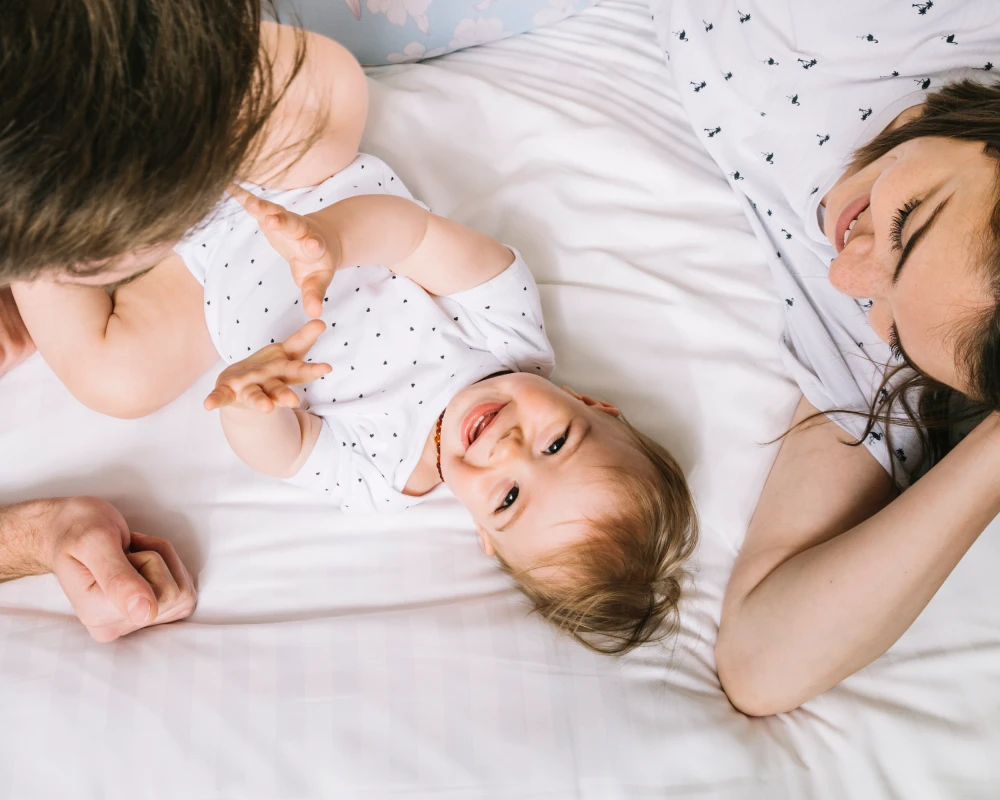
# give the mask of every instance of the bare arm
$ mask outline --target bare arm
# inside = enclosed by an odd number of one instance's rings
[[[27,327],[44,359],[75,397],[90,408],[109,415],[128,418],[144,416],[164,406],[184,391],[218,358],[204,321],[203,290],[177,255],[172,255],[145,275],[115,291],[112,297],[101,287],[42,281],[14,285],[14,294]]]
[[[312,214],[301,216],[234,186],[230,191],[258,221],[269,242],[289,264],[295,281],[302,289],[304,309],[314,318],[322,314],[322,298],[336,271],[342,266],[381,264],[417,283],[432,295],[450,295],[485,283],[513,264],[514,256],[509,249],[487,236],[453,221],[434,215],[410,200],[388,195],[367,195],[348,198]]]
[[[825,417],[788,435],[772,468],[727,589],[716,653],[721,683],[735,706],[746,714],[765,715],[792,710],[877,659],[907,630],[988,523],[1000,512],[1000,425],[993,414],[918,482],[898,498],[889,476],[864,447],[845,447],[843,431]],[[805,399],[796,412],[795,423],[816,411]]]
[[[253,469],[259,473],[282,479],[291,478],[297,474],[311,453],[319,436],[322,421],[313,414],[295,409],[280,406],[268,413],[261,413],[255,410],[229,405],[221,410],[222,426],[228,442],[237,456]]]
[[[485,283],[508,268],[515,259],[510,250],[488,236],[451,220],[434,215],[411,201],[389,195],[368,195],[349,198],[310,215],[327,238],[338,237],[342,265],[367,264],[382,264],[398,274],[406,276],[433,295],[450,295]]]

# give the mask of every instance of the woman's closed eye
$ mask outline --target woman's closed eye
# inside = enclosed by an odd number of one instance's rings
[[[912,199],[901,208],[896,211],[890,224],[890,239],[893,249],[898,251],[903,249],[902,236],[903,229],[908,218],[913,211],[920,205],[920,201],[916,199]]]
[[[566,443],[569,437],[571,428],[567,427],[566,431],[562,435],[543,450],[543,453],[547,455],[553,455],[559,451]]]
[[[505,496],[503,500],[497,508],[496,508],[494,513],[499,513],[511,507],[517,499],[519,492],[519,488],[517,483],[515,483]]]

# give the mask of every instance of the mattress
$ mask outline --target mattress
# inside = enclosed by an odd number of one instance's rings
[[[227,448],[216,417],[200,409],[216,369],[167,409],[140,421],[107,420],[77,405],[38,357],[0,380],[0,502],[49,495],[94,493],[116,502],[134,529],[171,539],[197,578],[200,604],[190,621],[144,631],[108,646],[91,643],[50,575],[0,585],[0,789],[3,798],[547,798],[988,798],[1000,791],[1000,530],[989,527],[906,636],[875,664],[792,714],[749,720],[730,706],[715,674],[713,651],[726,581],[777,448],[765,444],[784,431],[799,395],[781,368],[776,341],[783,321],[764,260],[727,183],[689,129],[642,0],[608,0],[548,29],[424,63],[373,70],[366,150],[386,160],[430,207],[519,248],[537,276],[561,382],[619,404],[632,421],[669,447],[689,474],[701,521],[701,542],[677,637],[617,660],[595,655],[547,628],[478,548],[469,515],[448,495],[400,515],[344,517],[302,490],[252,474]]]

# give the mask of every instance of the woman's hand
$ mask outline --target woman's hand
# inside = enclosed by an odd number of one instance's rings
[[[323,228],[311,217],[298,215],[274,203],[259,198],[233,184],[228,192],[255,218],[268,241],[281,257],[289,263],[293,278],[302,291],[303,308],[310,317],[318,319],[322,313],[324,295],[340,265],[342,252],[338,237],[331,234],[327,226]]]
[[[267,414],[279,406],[294,408],[299,404],[298,396],[288,387],[308,383],[332,371],[332,367],[325,363],[307,363],[303,359],[325,329],[325,323],[319,320],[312,320],[283,342],[268,345],[242,361],[232,364],[222,372],[217,380],[215,389],[209,394],[204,403],[205,409],[210,411],[220,407],[236,406]]]
[[[4,287],[0,292],[0,375],[4,374],[20,364],[35,352],[35,345],[23,321],[11,291],[10,287]]]

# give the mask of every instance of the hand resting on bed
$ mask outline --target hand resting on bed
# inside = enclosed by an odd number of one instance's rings
[[[111,504],[91,496],[37,500],[0,508],[0,581],[49,572],[54,573],[78,616],[94,640],[105,643],[144,627],[176,621],[191,616],[197,598],[191,577],[168,541],[130,531],[122,515]]]

